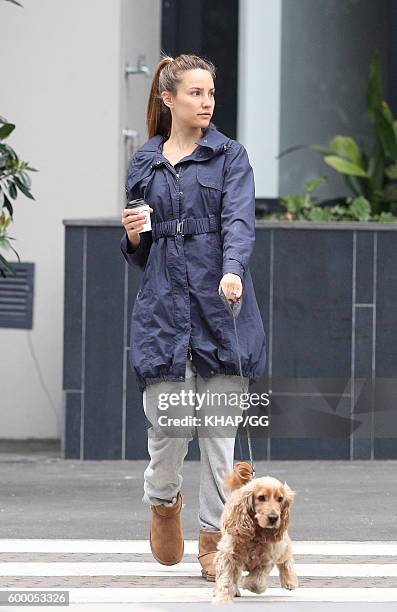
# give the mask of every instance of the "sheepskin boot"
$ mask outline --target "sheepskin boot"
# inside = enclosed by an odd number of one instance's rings
[[[202,576],[208,581],[215,582],[215,575],[214,558],[217,551],[217,544],[221,538],[221,531],[210,531],[200,530],[199,537],[199,550],[198,559],[202,567]]]
[[[184,539],[181,519],[182,499],[182,495],[180,490],[177,495],[170,503],[166,503],[159,505],[150,505],[151,511],[151,520],[150,533],[149,537],[151,550],[154,557],[159,563],[166,565],[173,565],[179,563],[183,557],[184,551]]]

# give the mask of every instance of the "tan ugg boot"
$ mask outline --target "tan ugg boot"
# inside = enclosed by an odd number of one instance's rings
[[[208,581],[215,582],[215,575],[214,558],[217,551],[217,544],[221,538],[221,531],[210,531],[200,530],[199,537],[199,553],[197,557],[202,567],[202,576]]]
[[[149,538],[151,550],[154,557],[159,563],[166,565],[174,565],[181,561],[184,553],[184,540],[181,520],[182,498],[181,492],[179,491],[173,505],[167,504],[156,505],[151,505],[151,522]]]

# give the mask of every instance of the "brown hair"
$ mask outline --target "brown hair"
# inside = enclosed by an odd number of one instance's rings
[[[147,109],[147,123],[148,139],[157,134],[161,134],[166,138],[170,135],[172,120],[171,111],[164,103],[161,96],[162,91],[169,91],[175,96],[177,92],[177,84],[181,82],[181,74],[188,70],[199,68],[209,71],[214,81],[216,77],[215,73],[216,69],[212,62],[197,55],[191,54],[181,54],[174,58],[167,55],[162,54],[161,59],[156,68],[152,82]]]

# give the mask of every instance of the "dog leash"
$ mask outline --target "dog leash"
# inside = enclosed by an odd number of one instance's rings
[[[219,294],[226,308],[231,315],[233,320],[236,342],[240,376],[242,389],[244,393],[244,379],[242,371],[241,357],[236,323],[236,319],[241,309],[242,301],[242,294],[239,299],[234,302],[230,303],[227,298],[223,291],[221,286]],[[253,478],[255,478],[255,470],[253,460],[253,455],[252,451],[250,433],[248,420],[246,425],[247,431],[247,437],[250,460],[250,462],[253,474]],[[240,449],[240,453],[242,456],[240,438],[238,433],[238,437]]]

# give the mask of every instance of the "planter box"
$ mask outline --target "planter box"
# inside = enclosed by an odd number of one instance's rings
[[[268,458],[277,459],[384,459],[397,457],[397,311],[395,305],[397,291],[397,223],[302,222],[258,221],[256,247],[251,265],[268,335],[268,385],[272,392],[271,411],[272,435],[268,443]]]
[[[255,459],[393,459],[397,457],[397,224],[376,223],[256,221],[256,245],[250,266],[266,332],[268,353],[266,377],[252,386],[252,390],[270,391],[269,428],[259,434],[250,427]],[[65,267],[64,387],[65,426],[63,445],[65,458],[96,459],[147,459],[146,420],[142,406],[142,398],[128,363],[128,350],[130,316],[141,275],[124,261],[119,246],[123,230],[118,219],[66,220]],[[248,457],[245,436],[242,430],[243,455],[236,442],[236,459]],[[189,446],[188,460],[200,457],[195,439]]]

